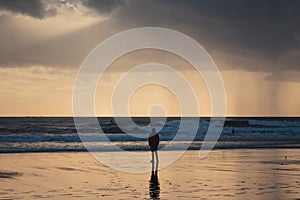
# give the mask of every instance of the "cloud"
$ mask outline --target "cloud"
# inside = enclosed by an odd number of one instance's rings
[[[296,72],[292,71],[294,72],[286,71],[282,71],[280,72],[274,72],[270,73],[263,78],[266,80],[271,81],[276,80],[274,81],[289,82],[296,82],[294,83],[300,82],[300,72]]]
[[[289,70],[300,70],[300,63],[297,57],[285,64],[280,60],[283,55],[296,51],[300,49],[300,26],[298,26],[300,19],[300,13],[297,11],[300,6],[300,1],[244,0],[245,1],[234,0],[222,1],[216,0],[204,1],[156,0],[146,2],[132,0],[118,14],[120,26],[162,26],[178,30],[191,36],[204,46],[216,60],[219,54],[223,54],[223,61],[216,61],[221,65],[230,67],[234,66],[243,69],[256,71],[257,70],[269,71],[274,69]],[[242,56],[244,59],[233,59]]]
[[[123,1],[121,0],[85,0],[84,2],[83,0],[83,5],[84,5],[90,8],[95,10],[101,14],[107,14],[112,12],[118,7],[123,5]]]
[[[20,13],[21,14],[30,16],[35,18],[39,18],[41,19],[47,16],[51,15],[55,13],[55,10],[51,9],[47,9],[46,5],[40,0],[25,0],[27,1],[19,0],[0,0],[0,9],[2,9],[16,13]]]
[[[44,0],[0,0],[0,9],[12,12],[30,16],[36,18],[42,19],[46,17],[56,15],[58,10],[62,8],[68,9],[73,11],[80,7],[84,6],[90,9],[92,9],[101,14],[108,14],[112,12],[117,8],[123,4],[123,0],[52,0],[48,1]]]
[[[42,40],[43,31],[39,31],[38,25],[34,30],[18,23],[12,23],[9,17],[0,17],[1,28],[0,33],[0,66],[30,66],[34,65],[78,67],[84,58],[93,47],[114,33],[133,28],[147,26],[159,26],[178,30],[192,37],[205,47],[218,65],[220,69],[236,69],[251,71],[259,71],[279,73],[283,71],[300,71],[299,53],[300,49],[300,12],[298,12],[300,1],[294,0],[281,1],[277,0],[243,0],[229,0],[225,1],[213,0],[208,1],[196,0],[183,1],[179,0],[154,0],[148,1],[132,0],[128,1],[114,0],[97,1],[93,0],[80,0],[76,1],[54,1],[53,7],[60,2],[64,5],[75,5],[76,10],[81,5],[91,10],[97,11],[100,15],[108,14],[106,21],[76,29],[72,32],[60,35]],[[27,15],[41,17],[45,16],[42,11],[51,6],[42,4],[41,1],[27,1],[26,5],[22,1],[12,0],[6,1],[0,0],[4,2],[0,7],[16,12],[20,12]],[[89,15],[89,11],[83,12],[82,19]],[[53,24],[48,28],[53,29]],[[271,76],[275,78],[279,76]]]

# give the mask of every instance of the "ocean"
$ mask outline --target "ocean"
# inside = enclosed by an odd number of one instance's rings
[[[134,125],[123,123],[121,129],[116,123],[116,121],[127,121],[121,117],[116,120],[109,117],[99,117],[98,121],[104,133],[92,132],[87,132],[83,133],[79,136],[72,117],[0,117],[0,153],[46,152],[70,152],[87,151],[85,144],[96,148],[95,149],[103,151],[109,150],[106,140],[100,141],[95,140],[95,135],[100,135],[109,139],[108,141],[124,150],[131,151],[149,151],[147,136],[152,128],[148,126],[150,122],[150,118],[144,117],[133,117]],[[220,137],[213,149],[258,148],[300,148],[300,117],[228,117],[225,121]],[[195,136],[192,141],[186,141],[183,139],[172,144],[174,149],[181,149],[184,143],[190,143],[189,149],[194,150],[199,150],[206,135],[211,119],[206,117],[197,118],[189,117],[168,117],[165,122],[160,118],[155,118],[155,127],[162,126],[159,130],[160,141],[160,149],[169,144],[176,135],[182,122],[185,122],[180,131],[184,134],[188,134],[196,128],[190,126],[197,124]],[[83,145],[82,138],[84,138],[85,145]],[[231,132],[234,128],[234,134]]]

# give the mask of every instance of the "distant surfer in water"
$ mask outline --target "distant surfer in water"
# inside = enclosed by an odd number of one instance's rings
[[[232,133],[231,131],[232,135],[238,135],[235,129],[232,129]]]
[[[158,159],[158,155],[157,151],[160,140],[158,133],[157,133],[155,128],[152,128],[152,132],[150,134],[148,138],[148,143],[150,147],[152,155],[152,159],[151,162],[154,162],[154,155],[155,153],[157,163],[159,161]]]

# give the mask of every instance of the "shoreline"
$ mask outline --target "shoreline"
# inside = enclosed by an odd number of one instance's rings
[[[280,144],[272,146],[246,146],[226,147],[221,147],[213,148],[212,151],[225,150],[242,150],[261,149],[300,149],[300,144],[298,143],[286,143],[289,145],[285,146]],[[32,151],[14,151],[12,152],[11,150],[6,152],[1,150],[0,154],[20,154],[33,153],[31,154],[40,153],[86,153],[91,152],[95,153],[110,152],[124,152],[122,151],[105,150],[95,151],[90,151],[86,149],[82,150],[61,150],[57,149],[59,150],[47,151],[43,150],[39,151],[40,150]],[[200,151],[200,148],[196,148],[192,147],[186,150],[181,149],[177,149],[159,150],[160,151]],[[124,151],[133,152],[147,152],[151,150],[143,150],[145,149],[139,150],[134,150],[128,149],[130,150],[125,149]],[[294,146],[288,146],[290,145],[296,145]]]

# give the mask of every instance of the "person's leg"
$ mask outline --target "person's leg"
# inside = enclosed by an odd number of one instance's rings
[[[155,162],[151,161],[152,167],[152,176],[154,172],[155,171],[154,168],[154,163]]]
[[[158,153],[159,152],[155,151],[156,159],[157,163],[159,161],[158,157]]]
[[[152,158],[151,162],[154,163],[154,151],[151,151],[152,157]]]

